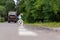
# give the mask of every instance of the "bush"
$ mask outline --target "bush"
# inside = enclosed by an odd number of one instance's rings
[[[0,17],[0,22],[5,22],[5,18],[4,17]]]

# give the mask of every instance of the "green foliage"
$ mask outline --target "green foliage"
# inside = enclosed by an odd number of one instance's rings
[[[24,13],[23,19],[26,21],[31,22],[38,22],[42,21],[43,23],[44,20],[53,21],[58,21],[60,17],[60,13],[59,15],[60,11],[59,13],[60,9],[60,0],[22,0],[19,6],[19,11],[23,13]]]
[[[15,9],[15,4],[13,0],[7,0],[5,4],[7,10],[10,11],[14,11]]]
[[[0,6],[0,16],[2,17],[6,16],[6,8],[4,6]]]
[[[5,18],[4,17],[0,17],[0,22],[5,22]]]
[[[5,0],[0,0],[0,5],[5,5]]]

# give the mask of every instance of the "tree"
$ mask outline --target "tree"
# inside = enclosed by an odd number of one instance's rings
[[[36,22],[42,21],[42,22],[46,20],[51,21],[58,21],[60,17],[60,13],[59,15],[60,11],[59,13],[60,9],[60,0],[22,0],[22,1],[19,6],[19,11],[24,13],[24,15],[23,19],[29,22],[34,22],[38,21]]]
[[[1,17],[5,17],[6,15],[6,8],[4,6],[0,6],[0,15]]]
[[[0,0],[0,5],[4,5],[3,6],[5,5],[5,0]]]
[[[15,9],[15,4],[13,0],[9,0],[5,1],[5,4],[7,11],[14,11]]]

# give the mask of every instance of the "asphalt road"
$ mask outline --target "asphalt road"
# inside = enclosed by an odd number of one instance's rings
[[[22,29],[18,26],[18,24],[15,23],[7,23],[6,21],[5,23],[0,23],[0,40],[60,40],[60,33],[54,32],[53,31],[43,30],[43,29],[40,29],[36,27],[33,27],[28,25],[24,25],[24,27],[23,30],[26,29],[28,32],[25,31],[25,34],[24,34],[24,32],[22,32],[21,30],[19,31],[19,29]],[[19,32],[22,33],[22,34],[19,34]],[[23,33],[24,35],[22,35]],[[35,35],[33,35],[34,33]],[[28,33],[28,32],[30,32]],[[26,33],[27,33],[27,34]],[[30,34],[29,34],[30,33]],[[25,34],[26,34],[26,35]],[[27,35],[28,34],[28,35]]]

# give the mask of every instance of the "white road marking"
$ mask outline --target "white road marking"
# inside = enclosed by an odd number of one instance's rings
[[[18,30],[18,34],[21,36],[38,36],[37,33],[30,31],[29,31],[22,26],[20,26]]]

